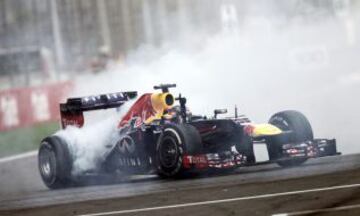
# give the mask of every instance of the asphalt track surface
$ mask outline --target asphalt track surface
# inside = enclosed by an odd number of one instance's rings
[[[178,180],[163,180],[153,176],[139,176],[133,179],[126,179],[119,183],[108,185],[100,185],[51,191],[44,187],[38,175],[36,157],[34,156],[8,161],[0,162],[0,215],[85,215],[89,216],[114,215],[270,215],[284,216],[297,215],[360,215],[360,154],[354,155],[335,156],[310,160],[300,167],[286,168],[281,168],[274,164],[270,164],[239,168],[234,172],[230,174],[203,176]]]

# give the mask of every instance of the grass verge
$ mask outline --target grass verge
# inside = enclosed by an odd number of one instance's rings
[[[45,137],[53,133],[59,129],[59,124],[54,122],[50,123],[43,123],[32,127],[22,128],[4,132],[0,132],[0,157],[3,157],[38,149],[41,140]]]

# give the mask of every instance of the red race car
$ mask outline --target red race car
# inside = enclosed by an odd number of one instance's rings
[[[45,184],[51,189],[71,186],[80,180],[79,176],[83,176],[103,173],[107,174],[118,173],[122,175],[135,174],[147,174],[156,173],[162,177],[178,177],[187,173],[218,169],[232,170],[234,168],[247,165],[257,165],[253,147],[257,143],[266,144],[268,151],[270,162],[275,162],[282,166],[293,166],[302,164],[309,158],[339,154],[336,149],[336,139],[314,139],[311,125],[305,116],[297,111],[283,111],[275,114],[270,118],[269,123],[261,124],[254,124],[245,115],[238,115],[235,109],[235,117],[225,118],[218,118],[219,114],[228,112],[222,109],[215,110],[212,117],[191,114],[186,106],[186,99],[180,95],[176,98],[169,92],[169,88],[176,87],[173,83],[154,87],[155,90],[161,90],[161,92],[144,94],[140,97],[136,101],[119,121],[116,130],[116,141],[106,144],[107,150],[102,159],[98,169],[75,174],[72,172],[74,160],[71,147],[63,137],[54,135],[45,138],[41,144],[38,155],[40,174]],[[137,97],[137,92],[122,92],[79,98],[69,98],[66,103],[60,104],[61,116],[61,123],[64,130],[68,126],[84,127],[84,111],[113,108],[121,109],[125,103]]]

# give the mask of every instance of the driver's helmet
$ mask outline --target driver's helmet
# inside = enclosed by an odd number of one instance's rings
[[[181,115],[181,107],[178,105],[176,105],[166,110],[166,118],[172,119],[177,117]],[[191,113],[187,106],[186,108],[186,112],[187,116],[191,116]]]

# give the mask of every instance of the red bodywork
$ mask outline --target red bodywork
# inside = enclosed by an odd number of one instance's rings
[[[123,117],[120,122],[118,126],[118,128],[120,128],[126,125],[131,119],[136,118],[136,122],[135,125],[138,126],[145,122],[146,120],[147,119],[155,114],[155,110],[153,108],[151,101],[151,93],[147,93],[143,95],[132,105],[132,106],[129,110]]]
[[[77,112],[73,113],[69,112],[60,112],[61,116],[61,125],[64,130],[68,125],[74,126],[79,128],[83,127],[85,121],[84,119],[83,112]]]

